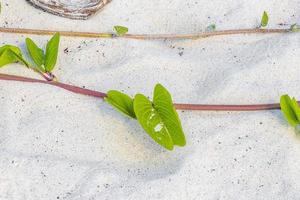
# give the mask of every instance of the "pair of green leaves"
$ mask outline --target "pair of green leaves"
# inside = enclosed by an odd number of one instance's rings
[[[281,109],[286,119],[291,126],[296,127],[300,124],[300,108],[295,98],[292,98],[292,99],[287,95],[283,95],[282,97],[281,95],[280,103]]]
[[[11,45],[5,45],[1,47],[0,48],[0,67],[2,67],[8,64],[10,64],[18,62],[22,63],[28,67],[30,67],[29,66],[28,62],[24,59],[21,51],[18,47]]]
[[[56,64],[58,55],[59,44],[60,38],[60,34],[56,33],[49,41],[47,44],[46,48],[46,52],[44,54],[44,51],[35,44],[34,41],[29,38],[26,38],[26,43],[27,49],[33,61],[40,70],[44,72],[51,72],[54,68]]]
[[[185,146],[186,142],[185,136],[182,128],[180,120],[172,102],[172,98],[169,92],[161,84],[157,84],[154,89],[153,102],[150,101],[147,97],[142,94],[136,94],[134,99],[127,95],[118,91],[113,90],[108,92],[105,100],[114,107],[125,115],[138,120],[138,121],[146,132],[149,134],[152,139],[162,146],[169,150],[173,150],[175,145],[180,146]]]

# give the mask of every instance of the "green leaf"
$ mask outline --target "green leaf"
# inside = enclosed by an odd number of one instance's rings
[[[173,105],[171,96],[167,90],[161,85],[157,84],[154,91],[153,103],[149,100],[142,94],[136,94],[134,101],[134,110],[138,120],[141,125],[146,132],[159,144],[169,150],[173,149],[175,145],[181,146],[185,146],[186,142],[185,138],[178,115]]]
[[[162,146],[169,150],[171,150],[174,148],[174,144],[172,140],[171,136],[168,130],[159,114],[154,108],[150,100],[148,100],[145,96],[141,94],[137,94],[134,99],[134,109],[138,120],[141,125],[145,131],[149,134],[152,139]]]
[[[261,27],[266,27],[268,24],[269,19],[268,15],[266,11],[264,11],[261,19]]]
[[[28,62],[24,59],[22,53],[21,55],[16,53],[17,52],[12,51],[12,52],[18,60],[18,62],[20,62],[25,65],[25,66],[29,68],[30,66]]]
[[[54,68],[56,64],[58,55],[59,44],[60,38],[60,34],[58,33],[56,33],[50,40],[47,45],[46,49],[45,64],[44,63],[46,72],[51,72]]]
[[[17,47],[12,45],[5,45],[1,47],[0,48],[0,56],[5,50],[9,49],[16,53],[20,55],[22,55],[22,54],[21,50]]]
[[[133,99],[127,95],[118,91],[112,90],[107,92],[107,96],[105,99],[107,102],[119,111],[127,116],[131,117],[132,118],[136,118],[136,116],[134,112],[133,103]]]
[[[8,64],[14,63],[18,61],[14,54],[10,49],[7,49],[1,54],[0,59],[0,67],[2,67]]]
[[[0,48],[0,67],[2,67],[5,65],[13,63],[20,62],[28,67],[30,67],[29,66],[28,62],[24,59],[21,51],[18,47],[11,45],[5,45],[1,47]]]
[[[174,145],[183,146],[185,146],[186,142],[184,134],[179,117],[173,104],[171,95],[170,94],[161,84],[157,84],[155,87],[153,101],[155,109],[157,110],[162,118],[165,122],[166,125],[170,131],[171,136],[174,143]]]
[[[122,36],[126,34],[128,32],[128,28],[123,26],[114,26],[114,30],[115,30],[118,36]]]
[[[299,123],[300,121],[300,108],[298,104],[298,103],[295,98],[292,98],[291,102],[291,106],[295,114],[298,121]]]
[[[299,118],[300,116],[300,109],[295,99],[291,100],[291,98],[287,95],[282,95],[280,101],[281,110],[283,113],[286,119],[289,123],[290,125],[294,127],[298,125],[300,122]]]
[[[30,38],[26,38],[26,43],[27,49],[29,53],[29,54],[34,62],[38,67],[42,67],[43,68],[45,56],[43,50],[38,47]]]

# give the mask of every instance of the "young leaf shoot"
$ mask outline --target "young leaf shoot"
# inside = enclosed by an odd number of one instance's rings
[[[116,33],[118,36],[122,36],[126,34],[128,32],[128,28],[123,26],[114,26],[114,29]]]
[[[266,27],[268,24],[269,19],[268,15],[266,11],[264,11],[261,19],[261,27]]]
[[[44,52],[41,48],[39,48],[33,40],[29,38],[26,38],[26,44],[29,54],[35,65],[35,67],[32,67],[45,74],[50,77],[46,78],[50,80],[51,80],[55,78],[53,74],[50,73],[54,68],[56,64],[57,60],[59,45],[60,37],[59,33],[56,33],[50,40],[47,45],[46,50],[46,55]]]

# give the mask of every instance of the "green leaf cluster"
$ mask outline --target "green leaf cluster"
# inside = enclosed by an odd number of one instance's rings
[[[26,43],[27,49],[31,58],[35,64],[38,69],[42,72],[51,72],[54,68],[56,64],[57,60],[59,44],[60,37],[59,33],[56,33],[50,40],[47,45],[46,49],[46,53],[35,44],[30,38],[26,38]],[[0,48],[0,67],[2,67],[9,64],[16,63],[18,62],[23,64],[27,67],[30,68],[34,68],[25,60],[22,52],[19,47],[11,45],[5,45],[1,47]]]
[[[266,27],[268,24],[269,19],[268,15],[266,11],[264,11],[261,19],[261,27]]]
[[[185,146],[186,142],[185,136],[182,128],[180,120],[173,104],[171,95],[161,84],[157,84],[154,89],[153,100],[154,101],[150,101],[147,97],[142,94],[136,94],[134,98],[115,90],[109,91],[105,100],[115,108],[119,111],[127,116],[138,120],[138,121],[142,127],[149,135],[153,140],[165,148],[169,150],[173,150],[174,146]]]
[[[29,38],[26,38],[26,45],[30,56],[35,64],[36,64],[37,68],[44,72],[51,72],[54,68],[56,64],[58,55],[59,44],[60,40],[60,34],[56,33],[49,41],[46,48],[46,52],[44,54],[44,51],[35,44],[34,41]]]

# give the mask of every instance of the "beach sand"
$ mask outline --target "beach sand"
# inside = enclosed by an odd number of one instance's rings
[[[219,112],[179,111],[187,139],[187,146],[171,152],[164,150],[149,138],[136,121],[124,117],[100,99],[74,94],[52,86],[5,81],[0,81],[0,199],[28,200],[35,199],[65,199],[69,200],[90,199],[170,199],[174,200],[191,199],[240,199],[300,199],[300,141],[285,121],[280,111],[239,112]],[[174,102],[223,104],[277,103],[281,95],[287,93],[300,99],[300,42],[298,33],[280,34],[222,36],[198,40],[150,41],[119,39],[62,38],[57,67],[54,72],[60,81],[105,92],[111,89],[121,90],[131,95],[140,92],[150,96],[156,83],[161,83],[172,93]],[[23,0],[2,0],[2,11],[0,17],[0,26],[57,30],[111,32],[114,25],[129,26],[129,33],[201,33],[209,24],[216,24],[217,30],[258,27],[264,9],[270,14],[269,28],[285,28],[277,24],[284,23],[292,24],[300,21],[299,0],[270,0],[236,1],[205,0],[141,1],[137,0],[125,1],[113,0],[103,11],[86,21],[71,20],[55,16],[34,8]],[[41,78],[36,74],[17,63],[0,69],[1,73]],[[0,32],[1,44],[16,44],[25,51],[24,39],[29,35],[5,34]],[[29,36],[41,46],[45,45],[50,36]]]

